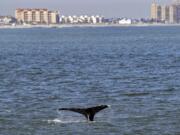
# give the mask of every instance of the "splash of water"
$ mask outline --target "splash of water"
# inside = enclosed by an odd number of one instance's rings
[[[88,121],[82,120],[62,120],[57,118],[52,120],[47,120],[48,123],[55,123],[55,124],[59,123],[63,124],[74,123],[83,123]]]

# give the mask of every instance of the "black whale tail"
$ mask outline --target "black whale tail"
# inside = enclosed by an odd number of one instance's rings
[[[102,110],[108,107],[108,105],[102,105],[98,106],[89,108],[60,108],[59,111],[66,110],[67,111],[71,111],[82,114],[83,115],[87,118],[88,121],[94,121],[94,117],[96,114],[97,113]]]

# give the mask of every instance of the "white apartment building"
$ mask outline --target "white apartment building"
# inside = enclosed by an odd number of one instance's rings
[[[104,18],[103,17],[98,15],[94,16],[88,16],[86,15],[82,16],[84,15],[79,16],[73,15],[75,16],[61,16],[60,21],[60,23],[73,24],[98,24],[102,23]]]

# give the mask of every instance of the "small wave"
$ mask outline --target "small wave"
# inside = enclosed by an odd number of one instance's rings
[[[176,89],[172,87],[172,88],[165,89],[165,91],[170,92],[177,90]]]
[[[10,110],[5,110],[5,112],[9,113],[13,112]]]
[[[59,123],[63,124],[76,123],[83,123],[88,121],[83,120],[85,121],[79,120],[64,120],[58,119],[54,119],[52,120],[47,120],[48,123],[56,123],[54,124]]]
[[[143,92],[145,93],[127,93],[123,95],[131,97],[138,96],[146,96],[150,94],[151,93],[147,93]]]

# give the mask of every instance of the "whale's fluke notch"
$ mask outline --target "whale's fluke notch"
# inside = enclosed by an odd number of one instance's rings
[[[94,121],[94,117],[96,114],[97,113],[102,110],[109,107],[107,106],[109,105],[101,105],[99,106],[87,108],[60,108],[59,111],[64,111],[62,110],[69,111],[70,111],[82,114],[83,115],[87,118],[88,121]]]

